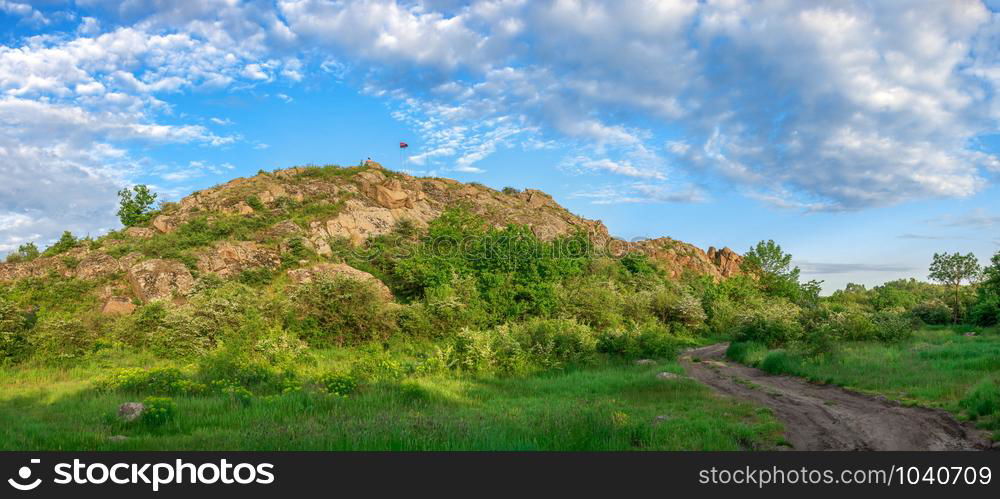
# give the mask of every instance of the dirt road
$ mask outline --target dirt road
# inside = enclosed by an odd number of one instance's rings
[[[771,408],[785,427],[785,437],[795,450],[971,450],[988,448],[985,433],[957,421],[949,413],[939,410],[915,407],[904,407],[895,402],[850,391],[834,386],[813,384],[796,377],[773,375],[726,360],[724,356],[728,344],[718,344],[688,351],[681,359],[689,376],[725,394],[759,403]]]

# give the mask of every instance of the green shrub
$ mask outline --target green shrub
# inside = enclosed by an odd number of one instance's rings
[[[772,347],[786,344],[800,340],[804,332],[803,328],[798,320],[800,309],[792,303],[782,300],[774,300],[765,303],[763,306],[743,311],[740,317],[735,336],[735,341],[752,341],[762,343]]]
[[[973,418],[978,418],[1000,413],[1000,388],[994,381],[986,379],[981,381],[971,389],[967,395],[960,401],[959,405]]]
[[[369,382],[392,382],[401,380],[406,374],[401,363],[386,352],[374,345],[370,345],[362,351],[360,355],[353,361],[350,371],[350,376],[357,380]]]
[[[624,301],[614,282],[590,279],[574,279],[557,288],[559,315],[576,320],[598,331],[621,327],[623,319],[620,312],[623,307]]]
[[[914,332],[918,329],[918,325],[910,318],[901,313],[890,311],[881,311],[873,314],[872,319],[874,339],[885,342],[893,342],[902,341],[911,338]]]
[[[258,196],[254,195],[246,197],[246,202],[248,206],[250,206],[253,210],[257,211],[261,211],[265,209],[264,205]]]
[[[676,336],[665,326],[661,324],[647,324],[639,326],[631,326],[623,329],[603,331],[597,335],[596,348],[599,352],[631,359],[638,358],[674,358],[681,349],[691,342],[685,338]]]
[[[29,344],[25,335],[27,329],[26,318],[10,301],[0,297],[0,365],[21,360],[28,354]]]
[[[691,326],[697,326],[703,324],[707,317],[699,300],[691,295],[681,292],[664,289],[653,294],[651,298],[651,305],[654,315],[665,323],[676,322]]]
[[[328,373],[318,378],[317,383],[323,391],[329,394],[344,397],[354,393],[357,388],[357,382],[354,377],[348,374],[336,373]]]
[[[943,301],[939,299],[934,299],[922,302],[913,307],[910,311],[914,316],[920,319],[927,324],[934,325],[951,324],[953,317],[953,313],[952,308]]]
[[[531,367],[533,361],[508,326],[499,326],[491,329],[483,330],[464,329],[454,337],[446,355],[446,364],[455,369],[466,372],[494,372],[501,375],[510,375],[528,371]]]
[[[85,324],[78,318],[60,315],[56,315],[41,319],[28,338],[29,343],[35,357],[48,361],[59,361],[78,358],[94,351],[98,338],[98,330],[91,325]]]
[[[205,384],[193,381],[179,369],[167,367],[165,368],[130,368],[120,369],[97,383],[97,388],[103,390],[158,395],[199,395],[204,394],[209,390]]]
[[[80,241],[69,231],[64,231],[59,240],[43,252],[42,255],[46,257],[53,256],[66,252],[78,246]]]
[[[972,306],[969,312],[969,321],[979,326],[988,327],[1000,324],[1000,296],[990,295],[981,297],[976,304]]]
[[[397,309],[383,299],[370,283],[348,278],[322,278],[299,286],[292,298],[295,315],[291,321],[291,327],[311,343],[319,345],[339,345],[356,344],[367,341],[383,341],[397,331]]]
[[[760,369],[771,374],[787,374],[791,375],[797,373],[798,361],[790,354],[783,350],[776,350],[768,353],[760,363]]]
[[[756,366],[760,364],[768,353],[767,346],[754,342],[732,342],[727,349],[726,354],[727,358],[746,365],[752,366]]]
[[[39,248],[32,242],[20,245],[17,250],[9,253],[6,257],[6,263],[17,263],[30,261],[40,256]]]
[[[476,290],[474,281],[470,279],[456,279],[450,284],[426,289],[424,300],[405,307],[400,311],[400,326],[403,332],[412,337],[439,338],[449,336],[465,328],[478,328],[488,323],[489,319]]]
[[[520,345],[529,355],[533,361],[545,367],[560,367],[566,364],[581,363],[591,360],[597,349],[597,339],[590,328],[573,320],[557,319],[533,319],[523,323],[518,323],[511,326],[511,333]]]
[[[164,425],[173,420],[176,415],[177,410],[176,405],[172,399],[168,397],[158,397],[152,396],[144,399],[142,403],[144,407],[139,420],[145,425],[151,427],[159,427]]]

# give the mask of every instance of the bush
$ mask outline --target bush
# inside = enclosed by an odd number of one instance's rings
[[[597,347],[597,340],[590,328],[573,320],[557,319],[534,319],[527,322],[511,325],[511,333],[520,345],[534,361],[545,367],[560,367],[566,364],[585,362],[592,359]]]
[[[596,348],[599,352],[631,359],[638,358],[657,358],[661,359],[674,358],[681,349],[691,341],[672,334],[665,326],[658,324],[649,324],[641,326],[633,326],[624,329],[604,331],[598,334]]]
[[[244,323],[236,330],[227,330],[223,335],[217,348],[198,360],[198,377],[204,382],[221,386],[237,386],[274,391],[279,391],[283,389],[287,380],[294,377],[294,369],[306,359],[306,347],[300,340],[276,325],[270,325],[261,318],[252,318]]]
[[[64,231],[59,240],[43,252],[42,255],[48,257],[57,255],[72,249],[79,245],[79,241],[70,231]]]
[[[740,316],[735,336],[735,341],[752,341],[761,343],[771,347],[779,346],[800,340],[804,332],[803,327],[798,320],[800,311],[799,307],[789,302],[782,300],[768,301],[762,306],[744,311]]]
[[[99,390],[125,392],[158,395],[201,395],[208,391],[207,385],[193,381],[179,369],[167,367],[146,369],[142,368],[131,368],[121,369],[96,383]]]
[[[139,420],[144,424],[150,427],[160,427],[173,420],[177,412],[176,405],[172,399],[168,397],[155,397],[151,396],[144,399],[142,403],[144,407]]]
[[[6,260],[7,263],[15,263],[31,261],[38,257],[40,253],[37,247],[33,242],[30,242],[25,244],[20,245],[17,250],[12,252],[7,255]]]
[[[620,327],[622,323],[622,317],[620,311],[623,305],[623,298],[613,282],[587,279],[577,279],[570,281],[566,284],[557,288],[558,306],[559,315],[576,320],[598,331]]]
[[[318,378],[317,383],[323,391],[329,394],[344,397],[354,393],[357,388],[357,382],[355,378],[349,374],[333,373],[328,373]]]
[[[706,314],[700,302],[697,298],[685,293],[678,294],[668,298],[666,294],[662,293],[655,293],[652,298],[652,305],[654,309],[654,313],[665,323],[676,322],[689,326],[697,326],[703,324],[706,319]]]
[[[727,358],[746,365],[752,366],[756,366],[760,364],[768,353],[767,347],[759,343],[753,342],[732,342],[727,349],[726,354]]]
[[[401,380],[405,375],[404,369],[400,362],[395,359],[382,349],[375,345],[370,345],[364,349],[359,357],[355,359],[351,366],[350,375],[355,379],[370,382],[392,382]]]
[[[84,324],[80,319],[57,315],[41,320],[32,332],[28,339],[35,356],[41,359],[49,361],[58,361],[79,358],[93,351],[97,343],[98,337],[98,331],[91,325]]]
[[[798,361],[790,354],[783,350],[775,350],[767,354],[760,363],[760,369],[771,374],[787,374],[791,375],[797,373]]]
[[[960,407],[964,409],[973,419],[1000,413],[1000,388],[993,380],[982,380],[970,390],[968,394],[959,402]]]
[[[356,344],[367,341],[383,341],[397,331],[397,310],[385,301],[370,283],[348,278],[321,278],[309,283],[301,285],[292,296],[296,315],[292,320],[292,327],[311,343],[319,345],[337,345]]]
[[[532,362],[528,354],[507,326],[500,326],[495,328],[486,330],[477,330],[465,329],[455,336],[448,350],[446,362],[452,368],[467,372],[493,372],[503,375],[510,375],[524,372],[530,369]]]
[[[988,327],[1000,324],[1000,297],[993,295],[988,295],[981,298],[969,311],[969,320],[973,323],[979,326]]]
[[[885,342],[893,342],[902,341],[911,338],[914,332],[918,329],[918,325],[910,318],[901,313],[890,311],[881,311],[872,314],[873,334],[874,339]]]
[[[450,284],[428,288],[423,301],[404,307],[400,313],[400,328],[410,337],[441,338],[455,333],[465,328],[478,328],[488,323],[489,319],[478,296],[474,281],[467,279],[457,279]]]
[[[17,309],[13,303],[0,297],[0,365],[20,360],[28,353],[29,345],[25,335],[27,327],[24,315]]]
[[[909,312],[927,324],[936,325],[951,324],[953,317],[953,312],[951,307],[941,300],[937,299],[922,302],[914,307]]]

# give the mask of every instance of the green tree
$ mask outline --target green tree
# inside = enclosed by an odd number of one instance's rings
[[[757,277],[759,285],[764,292],[773,296],[783,296],[793,300],[798,299],[800,292],[799,281],[800,269],[792,265],[792,254],[784,253],[780,245],[771,240],[759,242],[745,254],[741,267],[743,271]]]
[[[1000,296],[1000,250],[991,258],[991,263],[982,270],[982,280],[980,284],[982,290],[988,293],[995,295]]]
[[[961,285],[963,281],[971,281],[979,275],[980,269],[975,255],[971,253],[963,255],[957,252],[952,254],[944,253],[940,254],[935,253],[929,269],[929,278],[952,288],[954,292],[954,300],[953,321],[957,323],[961,313]]]
[[[46,249],[42,254],[42,256],[54,256],[65,252],[77,246],[80,241],[69,231],[64,231],[59,240],[51,246]]]
[[[8,254],[6,260],[9,263],[13,263],[32,260],[38,257],[40,253],[37,247],[33,242],[31,242],[20,245],[17,250]]]
[[[135,226],[147,222],[152,216],[152,206],[158,195],[151,192],[146,185],[139,184],[135,186],[130,190],[126,188],[119,191],[118,193],[120,200],[117,214],[122,224],[127,227]]]

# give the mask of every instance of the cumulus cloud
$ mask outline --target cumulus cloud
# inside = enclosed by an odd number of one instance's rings
[[[819,3],[718,1],[556,2],[475,2],[465,7],[435,10],[433,3],[286,1],[278,4],[291,29],[307,40],[338,47],[351,57],[419,73],[405,82],[410,97],[437,102],[458,102],[462,118],[503,114],[604,148],[612,156],[595,165],[614,175],[636,176],[626,159],[639,153],[664,166],[673,161],[691,175],[713,174],[750,188],[759,199],[792,208],[816,211],[864,208],[929,197],[960,197],[975,194],[988,183],[982,171],[998,168],[995,156],[969,148],[970,138],[995,129],[997,106],[989,90],[997,84],[996,55],[997,16],[977,2],[910,2],[902,6],[854,2]],[[657,123],[684,128],[683,147],[656,148]],[[370,84],[387,90],[401,77],[393,72]],[[438,146],[421,157],[445,156],[455,151]],[[455,116],[441,115],[440,128],[452,126]]]
[[[839,274],[852,273],[875,272],[910,272],[918,269],[912,267],[889,264],[840,263],[822,262],[797,261],[793,263],[801,269],[804,274]]]
[[[0,46],[0,158],[4,180],[0,186],[0,252],[8,251],[31,239],[45,245],[65,229],[80,234],[96,234],[117,226],[114,214],[117,190],[148,169],[149,160],[133,150],[135,145],[184,144],[224,146],[240,140],[239,134],[218,134],[197,123],[166,123],[161,120],[172,111],[162,97],[186,90],[226,85],[239,80],[242,67],[259,55],[238,45],[223,46],[188,32],[151,32],[140,26],[121,27],[101,34],[99,21],[84,19],[79,30],[72,34],[49,34],[29,36],[16,46]]]

